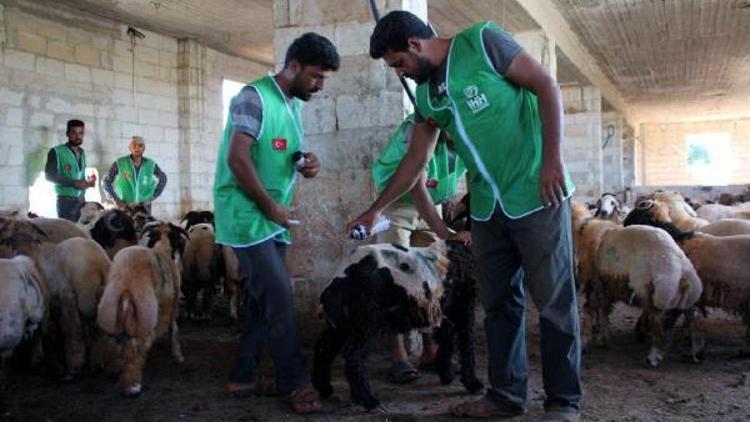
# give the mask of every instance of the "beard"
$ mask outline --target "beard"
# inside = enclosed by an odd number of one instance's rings
[[[313,93],[317,93],[320,89],[314,88],[310,90],[305,89],[301,81],[300,74],[297,74],[293,80],[290,89],[290,94],[294,97],[298,98],[303,101],[308,102],[311,98]]]
[[[417,69],[414,74],[406,75],[407,76],[418,84],[422,84],[428,81],[431,76],[436,68],[430,63],[428,59],[421,57],[416,58]]]
[[[81,139],[73,139],[69,138],[68,141],[71,145],[75,146],[79,146],[82,144],[83,140]]]

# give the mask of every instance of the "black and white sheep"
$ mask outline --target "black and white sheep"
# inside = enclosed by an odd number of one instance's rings
[[[352,400],[370,410],[380,405],[371,392],[366,367],[369,345],[381,333],[405,333],[415,328],[450,325],[438,335],[439,345],[438,368],[442,382],[450,382],[452,378],[450,358],[453,337],[457,335],[461,341],[462,362],[461,379],[467,389],[472,392],[480,391],[483,386],[474,373],[473,320],[476,275],[471,254],[461,242],[441,241],[426,248],[410,248],[386,244],[359,246],[343,263],[339,273],[324,290],[321,296],[322,310],[327,326],[315,344],[313,383],[324,399],[334,393],[330,382],[331,366],[336,356],[343,350],[346,375]]]

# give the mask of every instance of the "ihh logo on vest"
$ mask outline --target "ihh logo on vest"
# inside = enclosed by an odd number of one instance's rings
[[[480,93],[478,87],[475,85],[470,85],[465,87],[463,91],[464,94],[467,98],[466,103],[470,110],[474,113],[476,113],[488,107],[489,103],[485,94],[484,93]]]

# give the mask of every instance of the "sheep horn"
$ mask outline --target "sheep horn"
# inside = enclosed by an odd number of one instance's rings
[[[111,212],[106,216],[105,221],[105,227],[109,230],[113,232],[119,232],[125,229],[121,226],[116,228],[113,224],[113,219],[115,218],[116,212]]]

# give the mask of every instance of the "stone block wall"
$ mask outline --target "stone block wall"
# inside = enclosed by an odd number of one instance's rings
[[[133,50],[126,25],[63,8],[51,12],[55,18],[37,16],[14,7],[0,7],[0,193],[0,207],[28,208],[28,188],[42,171],[49,148],[65,140],[65,124],[68,119],[79,118],[86,123],[85,147],[89,166],[94,167],[103,175],[117,156],[126,154],[130,136],[143,135],[147,144],[146,155],[154,158],[169,178],[166,190],[154,204],[154,214],[170,219],[192,206],[208,207],[215,155],[222,123],[221,82],[225,76],[238,80],[249,80],[263,73],[267,66],[230,56],[199,45],[188,52],[197,66],[184,71],[185,51],[181,47],[184,41],[144,30],[146,38],[137,40]],[[189,108],[183,106],[187,97],[193,100]]]
[[[678,123],[664,123],[642,124],[640,132],[640,145],[638,159],[643,177],[642,184],[647,185],[693,185],[700,184],[699,180],[694,179],[687,166],[687,144],[686,137],[691,134],[724,133],[729,134],[731,154],[729,181],[729,185],[742,185],[750,183],[750,119]]]
[[[601,145],[602,136],[601,95],[598,88],[591,86],[568,85],[561,87],[565,114],[563,156],[566,165],[576,186],[576,196],[584,200],[595,200],[601,195],[603,187],[603,172],[602,168],[603,156]]]

